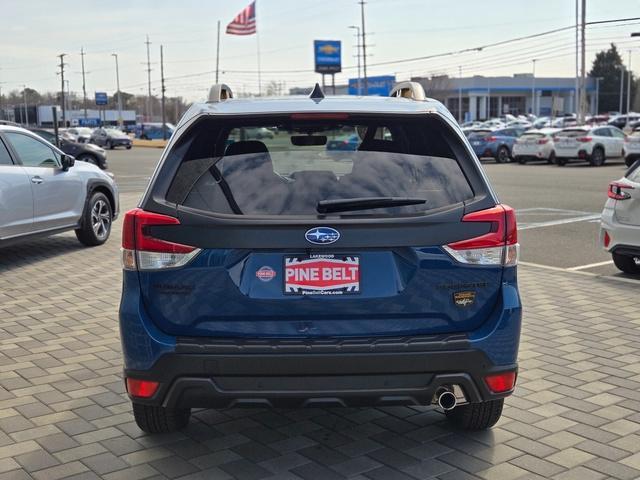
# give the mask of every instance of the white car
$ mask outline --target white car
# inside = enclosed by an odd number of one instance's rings
[[[511,121],[506,124],[507,129],[508,128],[530,128],[533,126],[532,122],[526,121],[528,120],[516,119],[518,120]]]
[[[532,160],[545,160],[549,163],[555,163],[555,153],[553,139],[553,135],[557,133],[560,129],[550,128],[535,130],[528,130],[520,136],[513,146],[512,153],[514,159],[522,165]]]
[[[636,160],[640,159],[640,126],[637,126],[625,139],[624,149],[625,151],[625,161],[626,165],[630,167]]]
[[[558,132],[554,137],[556,164],[562,167],[572,159],[585,160],[593,166],[600,166],[604,164],[607,158],[623,157],[625,134],[616,127],[606,126],[594,127],[581,126],[566,128]]]
[[[601,216],[600,243],[604,249],[611,253],[614,262],[617,268],[626,273],[640,275],[640,162],[631,169],[620,180],[610,183],[608,193],[608,198]]]
[[[93,132],[93,129],[88,127],[73,127],[66,130],[66,133],[70,135],[74,141],[81,143],[88,143],[91,136]]]

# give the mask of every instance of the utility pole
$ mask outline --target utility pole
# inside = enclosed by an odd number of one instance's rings
[[[621,64],[616,67],[620,70],[620,85],[619,106],[619,114],[623,114],[623,104],[624,84],[625,68],[623,64]]]
[[[361,74],[360,51],[360,27],[352,25],[347,28],[356,29],[356,41],[357,73],[358,77],[357,82],[357,93],[359,96],[362,95],[361,80]]]
[[[458,84],[458,123],[461,124],[463,116],[462,115],[462,87],[461,83],[462,69],[462,65],[457,68],[459,69]]]
[[[120,88],[119,81],[118,53],[114,53],[111,55],[115,57],[116,73],[117,88],[117,92],[118,100],[117,98],[118,112],[118,126],[122,129],[123,125],[122,110],[122,105]]]
[[[626,107],[627,112],[626,123],[625,128],[629,126],[630,117],[629,112],[630,114],[630,98],[631,92],[632,74],[631,61],[632,49],[628,50],[629,58],[628,72],[627,93],[627,103]]]
[[[85,70],[84,59],[85,53],[83,49],[83,47],[81,47],[81,51],[80,55],[81,55],[82,78],[83,100],[84,117],[86,121],[88,116],[87,113],[87,98],[86,91]]]
[[[217,37],[216,58],[216,64],[215,83],[218,84],[219,82],[219,64],[220,42],[220,32],[221,24],[219,19],[217,22]]]
[[[596,93],[595,106],[595,110],[594,115],[599,115],[599,92],[600,88],[599,86],[602,79],[602,77],[596,77]]]
[[[62,117],[63,127],[66,128],[66,112],[65,103],[64,80],[64,68],[65,64],[63,59],[67,55],[64,53],[57,56],[60,58],[60,63],[59,68],[60,66],[61,84],[61,97]]]
[[[579,109],[578,105],[580,97],[579,69],[579,0],[575,0],[575,82],[574,103],[573,107],[577,116],[579,113]]]
[[[25,126],[29,126],[28,109],[27,104],[26,89],[26,85],[23,85],[23,93],[24,111],[24,115],[25,113],[23,120],[25,120]]]
[[[148,121],[152,121],[152,115],[153,117],[152,108],[152,103],[151,80],[151,74],[152,68],[151,70],[150,53],[150,46],[151,42],[149,41],[149,37],[147,34],[145,45],[146,43],[147,57],[147,66],[148,88],[147,109],[147,113]]]
[[[365,19],[364,8],[365,2],[364,0],[360,0],[359,3],[361,7],[361,24],[362,46],[362,57],[363,65],[364,87],[364,95],[368,95],[368,83],[367,70],[366,47],[366,42]]]
[[[586,0],[582,0],[581,17],[581,76],[580,101],[578,123],[583,124],[585,120],[586,94],[586,21]]]
[[[536,59],[531,60],[533,64],[532,75],[532,82],[531,101],[532,99],[531,108],[531,113],[532,115],[536,115],[536,109],[535,88],[535,73]]]
[[[162,120],[163,140],[166,140],[166,127],[165,104],[165,82],[163,64],[163,47],[164,46],[160,45],[160,57],[161,79],[161,102]]]

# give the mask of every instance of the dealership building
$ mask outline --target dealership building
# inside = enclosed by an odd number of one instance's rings
[[[428,96],[443,102],[457,119],[461,103],[462,111],[462,118],[466,121],[487,119],[509,113],[514,115],[532,113],[538,116],[556,116],[578,111],[575,92],[575,78],[549,77],[535,77],[531,74],[516,74],[511,77],[489,77],[479,76],[455,78],[445,76],[423,77],[415,77],[411,79],[422,84]],[[597,108],[597,83],[595,78],[586,78],[586,87],[588,111],[595,114]]]

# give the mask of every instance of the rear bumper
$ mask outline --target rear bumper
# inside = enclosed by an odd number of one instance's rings
[[[599,243],[606,251],[611,252],[628,255],[640,255],[640,227],[633,225],[620,223],[617,219],[613,208],[605,208],[602,212],[599,239]],[[609,233],[610,241],[608,247],[604,247],[604,235],[605,231]]]
[[[489,374],[517,370],[517,364],[496,367],[482,351],[471,349],[404,352],[400,351],[367,353],[342,352],[339,345],[333,353],[284,353],[292,348],[291,343],[283,347],[270,346],[271,353],[221,353],[227,348],[213,345],[197,347],[211,351],[207,353],[177,353],[165,355],[148,371],[125,370],[125,377],[160,382],[160,387],[151,399],[133,399],[138,403],[175,408],[223,408],[242,405],[271,407],[429,405],[440,387],[457,385],[463,390],[466,402],[476,403],[508,396],[511,392],[493,394],[484,383],[484,377]]]

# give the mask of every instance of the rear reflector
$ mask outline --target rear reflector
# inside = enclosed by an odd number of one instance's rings
[[[130,396],[138,398],[151,398],[156,392],[159,386],[158,382],[128,378],[127,377],[126,382],[127,391]]]
[[[578,142],[585,143],[590,142],[592,141],[592,137],[588,137],[588,136],[586,137],[578,137],[577,140]]]
[[[617,200],[625,200],[631,198],[631,195],[624,190],[633,190],[634,188],[633,186],[618,182],[610,182],[608,189],[608,197]]]
[[[515,387],[516,379],[516,372],[512,371],[513,372],[505,372],[497,374],[490,375],[485,377],[485,382],[492,393],[502,393],[510,391]]]
[[[155,213],[136,208],[126,213],[123,221],[122,244],[122,262],[124,270],[150,270],[179,267],[184,265],[200,252],[195,247],[167,241],[153,237],[150,232],[150,227],[166,225],[180,225],[179,219],[169,216]]]
[[[492,208],[470,213],[463,217],[462,222],[483,222],[490,223],[491,227],[489,232],[481,236],[452,243],[442,247],[455,259],[461,263],[480,265],[499,265],[512,266],[517,264],[519,253],[519,245],[517,241],[517,228],[515,212],[512,208],[506,205],[498,205]]]
[[[604,231],[603,242],[604,247],[607,248],[609,247],[611,240],[611,238],[608,232],[606,231]]]
[[[541,139],[536,142],[539,144],[547,144],[549,141],[549,139]]]

